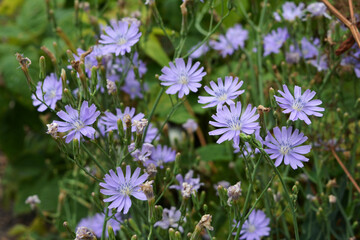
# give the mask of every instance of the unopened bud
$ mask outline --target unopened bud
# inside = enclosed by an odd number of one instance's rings
[[[40,81],[43,81],[45,79],[46,73],[46,66],[45,57],[43,56],[41,56],[39,60],[39,69],[40,67],[39,76]]]

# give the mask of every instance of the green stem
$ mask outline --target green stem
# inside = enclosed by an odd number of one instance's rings
[[[106,204],[105,208],[106,206],[105,216],[103,224],[102,233],[101,240],[105,240],[106,227],[108,219],[108,215],[109,209],[107,208],[107,204]]]
[[[100,169],[103,173],[106,173],[105,169],[102,166],[97,160],[95,156],[89,151],[83,143],[81,143],[81,145],[85,151],[89,156],[95,163]]]
[[[152,117],[159,102],[161,97],[165,90],[164,86],[163,88],[162,86],[157,96],[154,104],[149,115],[148,119],[147,119],[150,124]],[[142,138],[142,143],[144,143],[147,132],[149,125],[147,125],[144,130]]]
[[[252,173],[251,180],[247,193],[245,200],[245,202],[243,208],[242,213],[244,213],[249,203],[250,198],[252,190],[254,184],[252,183],[254,182],[257,169],[261,160],[261,157],[260,157],[256,164]],[[241,230],[246,218],[244,218],[244,214],[242,214],[241,219],[239,226],[237,230],[235,239],[239,239],[240,231]],[[238,224],[235,224],[235,228],[236,226]]]
[[[164,122],[160,128],[154,139],[155,139],[161,134],[162,130],[167,122],[168,122],[169,119],[172,115],[177,109],[186,99],[185,97],[183,100],[177,102],[171,110],[167,116]]]

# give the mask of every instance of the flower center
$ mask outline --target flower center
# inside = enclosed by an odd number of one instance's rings
[[[80,120],[76,119],[78,120],[76,120],[73,122],[73,126],[74,126],[76,130],[79,130],[83,128],[84,127],[84,123]]]
[[[130,196],[132,192],[132,189],[129,183],[125,183],[121,185],[118,190],[120,193],[121,194],[124,196]]]
[[[122,45],[126,43],[127,43],[127,41],[124,37],[120,37],[120,39],[118,41],[118,45]]]
[[[232,130],[236,131],[239,130],[239,132],[242,128],[242,122],[240,120],[236,119],[231,119],[228,123],[228,124],[231,129]]]
[[[248,232],[252,233],[256,231],[256,229],[255,225],[251,224],[249,224],[248,228]]]
[[[280,149],[281,154],[283,155],[287,155],[290,150],[291,150],[291,146],[288,144],[281,144]]]
[[[302,111],[303,107],[304,107],[304,103],[301,98],[296,98],[298,99],[295,99],[292,105],[292,108],[297,111]]]
[[[51,97],[51,99],[56,97],[56,90],[54,89],[52,89],[49,94],[50,95],[48,95],[50,99]]]
[[[187,84],[188,83],[188,79],[187,75],[183,74],[181,74],[179,78],[179,83],[182,84]]]
[[[225,89],[220,89],[216,94],[217,99],[220,101],[226,101],[228,96],[227,95],[227,91],[226,93]]]

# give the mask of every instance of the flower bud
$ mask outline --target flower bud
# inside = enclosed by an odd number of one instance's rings
[[[108,235],[109,235],[108,239],[111,240],[115,240],[116,238],[115,239],[115,234],[111,225],[108,225]]]
[[[41,56],[39,60],[39,66],[40,70],[39,73],[39,77],[40,81],[43,81],[45,79],[46,73],[46,68],[45,57],[43,56]]]

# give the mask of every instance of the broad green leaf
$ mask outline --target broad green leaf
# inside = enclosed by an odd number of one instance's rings
[[[228,148],[227,144],[210,144],[205,146],[204,146],[197,149],[197,153],[203,161],[230,161],[232,158],[232,153],[230,149]]]
[[[145,54],[151,58],[161,66],[167,66],[170,61],[169,57],[168,57],[156,36],[154,33],[150,33],[152,34],[149,34],[145,42],[144,38],[141,38],[140,45],[143,50],[144,50]]]

